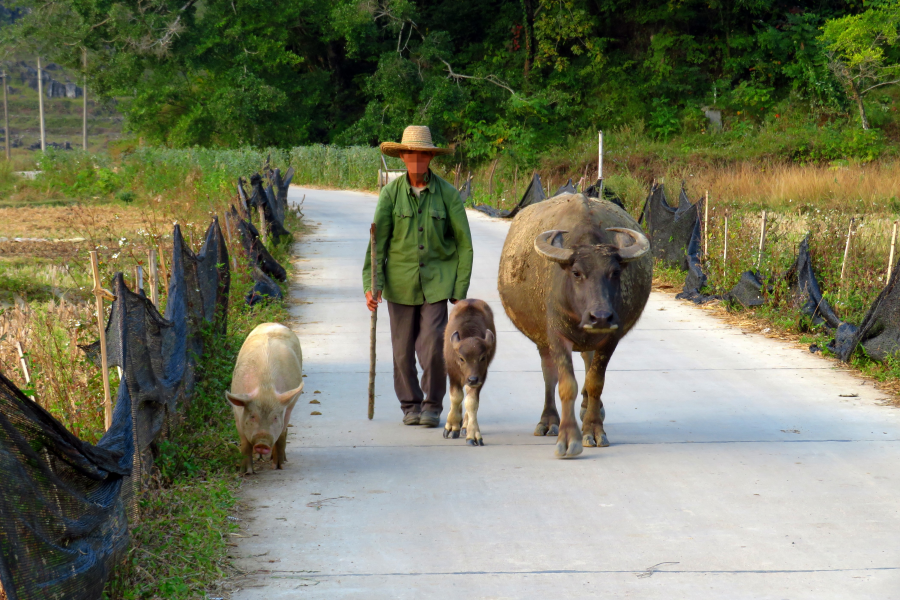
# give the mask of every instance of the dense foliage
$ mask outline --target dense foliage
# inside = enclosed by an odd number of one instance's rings
[[[293,145],[314,142],[365,144],[398,137],[406,123],[428,123],[444,141],[458,143],[468,159],[487,159],[502,153],[529,164],[537,151],[585,130],[641,121],[661,139],[683,131],[701,131],[709,125],[701,109],[714,106],[737,121],[762,122],[790,109],[815,122],[856,115],[858,95],[845,74],[860,67],[860,57],[874,57],[882,68],[866,86],[889,81],[898,58],[897,33],[900,11],[895,0],[818,0],[800,5],[782,0],[701,1],[623,0],[468,0],[241,0],[18,0],[26,14],[5,32],[20,50],[24,42],[70,68],[81,69],[81,48],[88,49],[88,76],[96,94],[121,99],[131,128],[146,140],[171,145]]]

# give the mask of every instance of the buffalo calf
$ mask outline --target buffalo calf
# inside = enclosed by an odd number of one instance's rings
[[[467,444],[473,446],[484,445],[477,418],[481,389],[486,380],[488,368],[495,354],[496,342],[496,332],[491,309],[484,301],[475,299],[459,300],[450,314],[444,337],[444,358],[450,385],[451,408],[447,418],[444,434],[445,438],[459,438],[461,428],[465,429]],[[465,414],[462,418],[462,403],[465,391]]]

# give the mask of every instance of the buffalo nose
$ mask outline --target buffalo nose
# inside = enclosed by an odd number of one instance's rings
[[[608,328],[614,324],[615,318],[611,312],[604,310],[598,310],[590,312],[590,324],[593,328],[604,329]]]
[[[471,385],[477,384],[479,382],[479,378],[477,376],[473,376],[468,378],[468,383]]]

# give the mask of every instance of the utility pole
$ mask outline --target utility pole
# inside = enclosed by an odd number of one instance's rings
[[[83,68],[84,70],[83,85],[83,150],[88,151],[87,132],[88,111],[87,90],[87,55],[86,48],[83,48]]]
[[[4,110],[5,154],[7,162],[11,159],[10,144],[10,136],[8,112],[8,74],[4,69],[3,76],[3,104]]]
[[[43,87],[42,80],[42,69],[40,56],[37,56],[37,78],[39,101],[39,113],[40,139],[41,151],[45,153],[46,149],[45,121],[44,114]]]

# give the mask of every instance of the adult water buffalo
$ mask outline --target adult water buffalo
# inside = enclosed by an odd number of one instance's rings
[[[528,207],[520,212],[512,224],[501,255],[498,288],[504,309],[516,327],[538,346],[545,383],[545,405],[534,435],[558,434],[556,453],[560,458],[580,455],[584,446],[610,445],[603,427],[605,415],[601,398],[606,368],[619,341],[637,322],[648,299],[652,280],[652,260],[649,241],[633,218],[624,210],[607,201],[587,198],[580,194],[566,194]],[[572,350],[581,352],[587,373],[583,393],[582,412],[583,426],[580,434],[573,407],[578,390],[572,363]],[[558,382],[562,409],[561,420],[555,404],[555,388]]]

